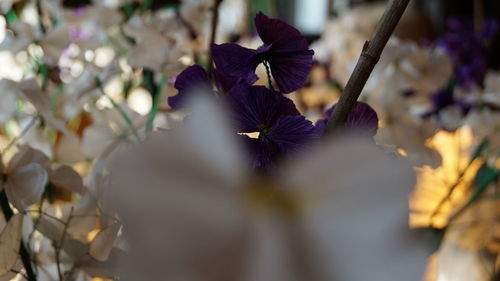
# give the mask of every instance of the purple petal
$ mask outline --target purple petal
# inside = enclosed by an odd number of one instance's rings
[[[453,91],[450,89],[443,89],[431,95],[431,99],[433,106],[434,112],[438,112],[447,107],[456,103],[453,95]]]
[[[250,154],[252,161],[252,167],[257,170],[261,170],[268,171],[273,170],[276,166],[274,162],[276,155],[277,151],[273,148],[273,144],[267,140],[263,139],[249,138],[251,137],[241,135],[244,145],[248,150]]]
[[[363,133],[364,135],[372,137],[376,135],[378,128],[378,118],[377,114],[373,108],[367,104],[362,102],[356,102],[355,106],[349,115],[345,124],[345,128],[359,132]],[[320,120],[316,123],[316,128],[317,132],[321,134],[326,127],[328,121],[331,116],[336,105],[333,106],[325,112],[327,118]]]
[[[288,53],[271,53],[268,59],[273,77],[281,92],[286,93],[292,92],[302,87],[305,83],[308,75],[312,67],[312,57],[314,53],[311,49],[304,51],[300,51]]]
[[[225,93],[231,90],[233,86],[243,83],[248,83],[241,78],[242,77],[230,76],[224,75],[222,72],[217,69],[213,69],[213,73],[216,86],[220,93]],[[248,84],[253,84],[256,80],[254,81],[250,81],[252,82]]]
[[[183,105],[187,96],[188,96],[194,92],[213,92],[211,88],[210,83],[209,77],[207,73],[200,65],[194,65],[187,68],[178,75],[175,82],[174,87],[178,90],[178,94],[174,96],[168,98],[168,102],[171,107],[175,110],[180,109]]]
[[[267,128],[271,127],[278,117],[282,115],[299,115],[299,113],[291,100],[276,92],[270,90],[263,86],[252,86],[245,84],[241,84],[233,87],[225,96],[230,106],[239,128],[239,132],[254,132],[259,131],[263,128]]]
[[[245,48],[233,43],[227,43],[219,45],[215,44],[211,45],[212,58],[218,70],[225,76],[234,76],[242,78],[246,83],[254,83],[258,78],[254,73],[258,64],[262,62],[261,56],[257,55],[255,50]]]
[[[279,19],[272,19],[268,17],[261,12],[259,12],[255,17],[255,25],[260,38],[261,38],[266,45],[272,45],[272,50],[275,51],[285,52],[290,51],[300,51],[308,49],[308,44],[306,39],[302,36],[298,30]]]
[[[271,128],[265,133],[265,137],[271,141],[279,152],[283,154],[287,154],[302,150],[305,145],[318,138],[319,136],[313,124],[302,115],[298,115],[294,116],[282,116],[278,118]]]
[[[188,89],[194,85],[210,85],[208,73],[199,65],[192,65],[184,70],[178,75],[174,85],[176,89],[180,91],[184,91]]]

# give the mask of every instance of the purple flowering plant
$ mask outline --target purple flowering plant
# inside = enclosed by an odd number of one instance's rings
[[[481,86],[488,67],[490,55],[490,44],[497,34],[499,26],[497,20],[484,20],[481,29],[476,28],[472,19],[450,18],[448,21],[448,32],[437,40],[437,45],[443,48],[449,54],[453,61],[455,68],[455,74],[458,82],[463,88],[468,88],[475,84]]]
[[[260,12],[255,17],[255,26],[263,45],[256,49],[245,48],[235,43],[211,44],[211,54],[215,66],[211,75],[199,65],[194,65],[187,68],[177,76],[174,86],[178,90],[178,94],[168,99],[169,104],[174,110],[182,108],[189,95],[200,93],[210,93],[229,107],[236,131],[251,154],[253,168],[260,170],[272,170],[279,159],[305,149],[322,135],[329,117],[333,111],[333,107],[325,112],[325,118],[314,124],[301,114],[291,99],[284,96],[303,87],[312,68],[314,51],[309,49],[307,41],[298,30],[279,19],[272,19]],[[378,119],[374,110],[366,103],[358,103],[350,115],[345,128],[364,129],[370,137],[375,136],[378,126]],[[269,88],[253,85],[259,78],[256,74],[256,67],[262,63],[266,67]],[[257,138],[250,137],[249,133],[257,133]],[[273,85],[272,78],[278,88],[276,90]]]
[[[489,19],[483,20],[480,27],[476,26],[473,20],[469,18],[459,18],[453,17],[447,20],[448,31],[436,40],[435,46],[443,49],[450,58],[453,64],[454,72],[446,86],[436,91],[429,95],[431,108],[421,116],[425,118],[436,116],[441,119],[440,114],[450,107],[456,107],[460,109],[461,116],[465,117],[471,109],[481,107],[488,105],[463,96],[457,96],[455,90],[460,89],[466,92],[474,92],[474,88],[484,88],[484,84],[486,75],[489,70],[489,63],[491,59],[491,44],[499,30],[499,24],[497,20]],[[457,128],[449,128],[443,125],[444,130],[453,131]],[[408,93],[412,93],[411,89]]]

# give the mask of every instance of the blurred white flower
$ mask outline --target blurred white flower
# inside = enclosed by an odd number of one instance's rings
[[[173,70],[176,75],[184,66],[179,59],[184,56],[191,56],[192,49],[189,32],[179,19],[175,16],[163,17],[157,16],[149,20],[135,16],[128,21],[124,27],[124,31],[126,35],[131,37],[137,42],[127,51],[127,62],[131,67],[146,68],[158,71],[168,71]]]
[[[107,108],[100,111],[96,111],[92,113],[93,124],[84,129],[81,146],[83,154],[88,157],[92,158],[96,158],[109,148],[112,145],[117,144],[122,141],[126,141],[130,136],[134,134],[134,130],[130,126],[121,114],[114,108]],[[124,112],[130,119],[135,130],[137,131],[145,125],[146,117],[139,114],[130,109],[125,103],[120,106]]]
[[[5,80],[0,80],[0,90],[2,93],[2,97],[0,100],[0,124],[3,124],[9,120],[14,114],[16,110],[16,100],[17,96],[16,96],[15,92],[9,90],[5,82]]]
[[[123,280],[252,280],[385,280],[420,280],[428,252],[426,246],[409,231],[407,219],[407,197],[414,180],[413,172],[404,161],[391,158],[373,145],[362,140],[352,139],[324,143],[279,171],[271,178],[256,177],[248,172],[245,159],[220,109],[207,102],[201,102],[194,105],[188,124],[176,131],[167,131],[151,135],[146,141],[123,151],[109,164],[110,182],[107,198],[116,207],[124,225],[123,231],[130,244],[130,262],[123,265]]]

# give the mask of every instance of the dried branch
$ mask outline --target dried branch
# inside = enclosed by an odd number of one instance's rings
[[[325,133],[331,133],[343,125],[359,97],[369,77],[378,61],[383,50],[399,21],[408,5],[410,0],[392,0],[388,6],[378,24],[374,34],[370,40],[365,42],[362,52],[355,68],[351,75],[328,124]]]
[[[484,13],[484,0],[474,0],[474,23],[475,29],[478,33],[479,32],[483,29]]]
[[[222,1],[223,0],[215,0],[214,3],[213,9],[213,13],[211,25],[211,33],[210,42],[208,48],[209,56],[208,71],[210,76],[212,75],[213,67],[213,62],[211,50],[211,46],[215,43],[217,28],[219,16],[219,7]]]
[[[68,228],[72,218],[73,211],[73,207],[72,207],[69,213],[68,219],[65,224],[64,227],[63,232],[59,241],[60,242],[54,241],[55,245],[54,246],[56,263],[58,276],[59,277],[59,281],[63,281],[64,280],[64,276],[61,269],[61,265],[60,263],[61,261],[60,256],[67,233]]]
[[[27,278],[28,281],[36,281],[37,279],[31,263],[31,259],[30,255],[26,249],[22,240],[21,240],[19,253],[26,272]],[[9,204],[7,196],[5,190],[0,191],[0,206],[4,216],[7,222],[9,221],[14,214]]]

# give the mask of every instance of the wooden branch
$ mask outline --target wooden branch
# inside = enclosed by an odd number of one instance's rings
[[[36,275],[33,269],[31,262],[31,258],[29,253],[25,247],[23,241],[21,240],[19,253],[26,272],[27,278],[28,281],[36,281],[37,279]],[[6,221],[8,222],[14,214],[9,204],[6,194],[5,190],[0,191],[0,207],[2,211]]]
[[[483,28],[484,14],[484,0],[474,0],[474,24],[476,32],[481,32]]]
[[[383,50],[399,21],[407,7],[410,0],[392,0],[386,9],[371,39],[365,42],[362,52],[355,68],[349,79],[345,88],[339,100],[327,125],[325,132],[327,134],[334,132],[346,122],[348,116],[359,97],[369,77],[378,61]]]

